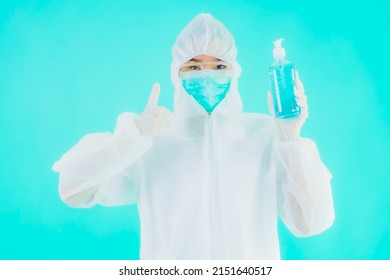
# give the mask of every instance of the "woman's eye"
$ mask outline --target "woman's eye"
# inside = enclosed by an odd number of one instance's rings
[[[201,70],[199,66],[194,65],[190,65],[192,66],[189,66],[189,69],[194,71]]]
[[[219,70],[221,70],[226,69],[226,65],[222,64],[220,64],[215,67]]]

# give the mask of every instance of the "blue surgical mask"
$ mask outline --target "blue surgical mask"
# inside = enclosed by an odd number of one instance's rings
[[[215,70],[207,69],[205,70],[197,71],[181,72],[180,77],[184,88],[187,92],[191,96],[210,114],[225,97],[230,88],[231,82],[232,70]]]

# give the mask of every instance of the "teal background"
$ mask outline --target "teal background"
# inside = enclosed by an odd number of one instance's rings
[[[390,187],[389,63],[387,53],[389,49],[389,2],[383,1],[281,1],[107,1],[39,1],[0,1],[0,259],[138,259],[139,223],[136,206],[109,208],[73,209],[62,203],[57,193],[58,175],[50,170],[53,163],[86,133],[113,131],[117,115],[125,111],[141,113],[154,82],[161,82],[160,104],[172,110],[173,90],[170,79],[171,48],[177,35],[188,22],[200,12],[209,12],[222,21],[235,37],[238,49],[238,59],[243,69],[239,87],[245,111],[267,113],[266,94],[268,90],[267,69],[272,61],[272,41],[282,36],[288,57],[300,72],[310,106],[310,115],[301,134],[316,141],[323,160],[333,174],[332,180],[336,217],[334,225],[321,235],[308,238],[296,238],[280,223],[281,252],[284,259],[390,259]]]

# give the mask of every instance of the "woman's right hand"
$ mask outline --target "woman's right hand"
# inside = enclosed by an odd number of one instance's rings
[[[155,83],[153,87],[150,95],[149,100],[143,112],[135,121],[141,135],[146,137],[163,136],[167,131],[170,127],[172,122],[173,117],[173,113],[164,107],[158,106],[158,101],[160,93],[160,87],[159,83]]]

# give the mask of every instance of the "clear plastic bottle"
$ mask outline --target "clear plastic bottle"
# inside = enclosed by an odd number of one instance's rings
[[[273,42],[275,46],[273,52],[274,62],[269,68],[269,79],[272,96],[273,100],[275,115],[278,118],[289,118],[298,116],[301,112],[301,108],[297,105],[294,92],[295,73],[294,69],[293,64],[285,59],[285,51],[281,44],[284,39],[279,39]]]

